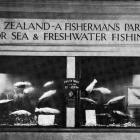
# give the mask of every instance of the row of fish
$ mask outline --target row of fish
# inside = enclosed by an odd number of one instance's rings
[[[96,79],[92,79],[94,80],[87,86],[85,90],[86,90],[86,92],[93,94],[94,94],[94,91],[98,91],[100,93],[104,95],[107,94],[111,94],[112,93],[110,89],[103,87],[99,87],[95,88],[95,86],[98,81]],[[117,96],[119,97],[115,97],[111,99],[106,103],[103,105],[107,105],[115,103],[121,100],[125,99],[125,96]],[[99,104],[97,102],[92,99],[86,98],[81,98],[81,100],[84,100],[95,104]]]
[[[35,108],[35,113],[38,114],[58,114],[61,112],[57,109],[46,107],[43,108]],[[11,115],[15,115],[16,117],[16,115],[21,116],[19,115],[31,116],[31,113],[29,111],[23,110],[19,110],[15,111],[9,114]]]
[[[104,95],[105,94],[111,94],[112,92],[108,88],[100,87],[95,88],[95,86],[97,82],[97,80],[95,79],[87,86],[86,91],[92,94],[92,93],[94,94],[95,93],[91,91],[98,91]],[[33,92],[34,89],[31,83],[27,81],[23,82],[18,82],[13,85],[17,88],[21,88],[25,89],[23,91],[23,93],[29,94],[27,93]],[[60,110],[59,110],[55,108],[45,107],[41,107],[43,108],[35,108],[35,114],[60,114]],[[56,94],[57,90],[53,89],[52,89],[50,90],[49,90],[45,92],[39,97],[38,102],[42,102],[42,100],[50,97]],[[31,113],[29,111],[25,110],[17,110],[9,114],[11,115],[20,116],[20,115],[31,116]],[[115,97],[111,99],[106,103],[103,105],[110,105],[116,102],[120,102],[118,101],[125,99],[125,96],[117,96],[119,97]],[[94,104],[98,104],[98,102],[93,100],[94,99],[87,98],[83,98],[81,97],[80,99]],[[48,81],[50,82],[46,82],[43,86],[45,88],[50,86],[54,84],[54,81]],[[14,100],[12,99],[7,99],[3,100],[0,100],[0,104],[12,102]],[[123,116],[124,115],[126,114],[118,110],[114,110],[113,112]]]
[[[93,94],[93,97],[94,97],[94,94],[97,90],[98,92],[96,93],[101,93],[102,95],[103,96],[107,94],[111,94],[113,92],[109,89],[104,87],[95,87],[95,86],[98,81],[96,79],[92,79],[94,80],[86,87],[85,91],[88,93]],[[108,108],[112,105],[124,100],[125,100],[125,96],[116,96],[118,97],[114,97],[108,101],[102,104],[104,106],[108,107]],[[94,100],[94,98],[86,97],[86,98],[81,97],[80,99],[83,101],[89,102],[91,104],[96,106],[97,104],[98,106],[98,102]],[[128,116],[129,118],[129,115],[119,110],[112,110],[111,113],[120,115],[121,116],[127,117]]]
[[[14,84],[14,87],[19,88],[25,89],[23,91],[23,95],[24,93],[26,94],[30,93],[34,91],[34,89],[31,83],[27,81],[23,81],[25,82],[18,82]],[[45,107],[41,108],[35,108],[35,113],[38,114],[58,114],[61,112],[57,109],[48,107]],[[32,114],[29,111],[25,110],[17,110],[9,114],[10,115],[20,116],[21,115],[29,116]],[[38,100],[40,102],[44,99],[49,97],[55,94],[56,92],[56,90],[50,90],[48,91],[47,91],[44,93],[43,94]],[[2,99],[4,100],[0,100],[0,104],[4,104],[12,102],[15,99]],[[48,87],[54,84],[54,81],[48,81],[50,82],[46,82],[43,86],[44,87]]]

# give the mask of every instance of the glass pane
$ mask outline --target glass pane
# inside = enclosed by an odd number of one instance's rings
[[[25,56],[27,57],[15,56],[0,56],[0,65],[1,63],[0,70],[0,125],[3,126],[42,126],[65,127],[65,101],[63,81],[65,77],[66,73],[66,61],[65,57],[31,57]]]
[[[80,90],[81,94],[80,99],[80,113],[79,117],[80,123],[80,127],[139,127],[140,123],[140,85],[140,58],[132,57],[76,57],[77,72],[77,76],[80,80]]]

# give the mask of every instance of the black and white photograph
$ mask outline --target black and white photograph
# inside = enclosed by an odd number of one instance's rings
[[[0,0],[0,140],[140,140],[140,0],[59,0]]]

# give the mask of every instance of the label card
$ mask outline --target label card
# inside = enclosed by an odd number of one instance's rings
[[[39,115],[38,118],[38,124],[42,126],[50,126],[54,125],[55,115]]]
[[[96,121],[96,114],[95,110],[87,110],[85,111],[86,115],[86,126],[96,126],[97,122]]]
[[[67,112],[66,115],[66,126],[69,127],[75,127],[75,108],[67,108],[66,111]]]

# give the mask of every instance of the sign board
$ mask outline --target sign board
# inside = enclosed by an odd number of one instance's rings
[[[72,90],[79,89],[79,81],[74,78],[68,78],[64,81],[65,89],[71,89]]]
[[[36,44],[53,45],[90,45],[111,44],[140,44],[140,20],[88,20],[66,19],[23,19],[15,18],[17,19],[11,18],[0,18],[0,43],[3,44],[33,44],[38,45]]]

